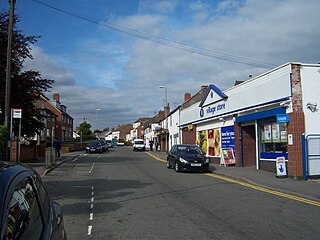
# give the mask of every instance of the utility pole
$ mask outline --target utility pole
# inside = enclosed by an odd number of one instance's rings
[[[7,57],[6,78],[6,83],[5,104],[5,125],[8,130],[11,129],[11,103],[10,104],[11,94],[11,63],[12,43],[13,30],[14,16],[14,10],[15,0],[8,0],[10,3],[10,8],[9,23],[8,34],[7,53]],[[11,160],[10,156],[11,146],[11,130],[10,131],[10,138],[7,146],[8,146],[6,153],[6,160],[9,161]]]

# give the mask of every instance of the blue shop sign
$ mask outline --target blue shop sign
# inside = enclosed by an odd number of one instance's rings
[[[287,114],[276,114],[276,122],[279,123],[288,123],[290,120],[290,116]]]

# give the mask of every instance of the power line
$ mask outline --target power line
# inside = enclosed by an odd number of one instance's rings
[[[236,63],[258,67],[268,69],[275,67],[275,65],[270,63],[255,60],[244,57],[234,55],[230,54],[198,47],[193,46],[175,41],[160,37],[156,36],[140,31],[121,26],[106,22],[104,22],[94,18],[82,15],[76,12],[74,12],[53,6],[43,2],[36,0],[30,0],[39,4],[49,8],[83,20],[89,22],[105,27],[140,38],[147,40],[178,49],[205,56]]]

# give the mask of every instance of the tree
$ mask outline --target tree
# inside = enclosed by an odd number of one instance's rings
[[[46,92],[51,86],[54,81],[47,79],[43,79],[38,71],[32,70],[23,71],[23,64],[26,59],[32,59],[31,50],[30,45],[35,43],[40,36],[25,36],[21,30],[14,28],[13,35],[12,51],[11,70],[11,108],[22,108],[22,118],[21,120],[22,126],[21,130],[23,135],[30,137],[34,136],[35,133],[39,133],[44,126],[43,120],[45,116],[41,114],[41,111],[35,107],[34,102],[40,98],[40,93]],[[0,113],[0,123],[4,123],[5,107],[6,72],[7,58],[7,43],[9,20],[9,14],[5,12],[1,12],[0,15],[0,107],[2,111]],[[18,124],[12,123],[13,128],[17,133]],[[15,17],[14,22],[15,23],[19,22],[19,18]]]
[[[4,153],[4,151],[6,147],[7,142],[9,138],[9,132],[6,127],[7,126],[1,125],[0,126],[0,158],[4,156],[1,156],[1,153]]]
[[[82,138],[84,141],[89,140],[95,138],[95,136],[92,132],[90,128],[91,128],[91,124],[90,124],[85,121],[81,123],[80,123],[79,127],[77,129],[77,134],[82,135]]]

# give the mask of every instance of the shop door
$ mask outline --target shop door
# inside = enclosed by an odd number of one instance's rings
[[[256,145],[255,140],[256,142],[255,130],[255,126],[253,125],[249,125],[251,126],[246,126],[242,127],[242,154],[243,160],[242,158],[243,167],[249,167],[256,166]]]

